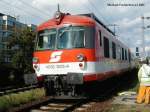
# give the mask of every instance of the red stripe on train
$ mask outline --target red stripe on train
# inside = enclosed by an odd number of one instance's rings
[[[129,69],[122,69],[120,70],[109,71],[107,72],[96,74],[87,74],[89,75],[85,74],[83,78],[84,82],[96,81],[97,80],[101,81],[109,78],[115,76],[120,75],[128,70]]]
[[[95,53],[95,49],[87,49],[81,48],[83,49],[77,49],[65,50],[61,50],[49,51],[51,50],[43,51],[38,51],[34,52],[34,57],[38,58],[40,64],[41,63],[49,63],[50,59],[51,59],[52,53],[59,51],[60,51],[64,52],[59,56],[61,57],[60,61],[58,61],[59,63],[70,62],[79,62],[79,59],[78,61],[77,57],[79,54],[83,54],[86,58],[86,61],[96,61]]]

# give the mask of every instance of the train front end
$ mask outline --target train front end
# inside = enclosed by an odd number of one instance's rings
[[[86,82],[95,80],[95,75],[90,75],[95,73],[95,64],[94,64],[96,60],[95,57],[95,33],[94,24],[93,20],[87,17],[81,16],[73,16],[68,14],[64,14],[60,12],[58,13],[62,15],[55,15],[56,17],[42,24],[38,27],[37,42],[34,54],[33,63],[33,67],[36,73],[39,80],[43,81],[47,94],[70,94],[68,93],[74,94],[79,93],[80,90],[78,88]]]

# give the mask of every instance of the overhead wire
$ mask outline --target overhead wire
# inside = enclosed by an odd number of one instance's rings
[[[24,5],[33,9],[37,11],[38,9],[38,13],[39,13],[46,16],[47,18],[48,16],[47,15],[49,14],[39,9],[34,7],[26,2],[19,0],[18,1]],[[90,3],[88,4],[92,6],[92,8],[94,8],[98,15],[99,13],[100,17],[102,17],[103,20],[107,23],[109,23],[102,15],[100,11],[99,11],[94,3],[89,0],[86,0]],[[34,14],[27,10],[25,10],[19,7],[15,6],[15,8],[20,9],[26,13],[28,13],[26,14],[30,13],[32,17],[35,17],[42,20],[44,20],[46,19],[42,17],[44,16],[40,17],[42,16],[38,16]],[[88,6],[84,5],[82,1],[81,2],[85,8],[89,10],[91,12],[93,12]],[[4,3],[8,5],[8,4],[12,6],[14,6],[8,2],[1,0],[0,3],[2,1]]]
[[[45,18],[32,14],[31,12],[23,9],[17,6],[15,6],[15,8],[21,10],[27,14],[29,14],[30,13],[32,17],[35,17],[41,20],[45,20]],[[0,0],[0,2],[5,4],[8,5],[13,6],[11,3],[4,1],[1,2]]]
[[[10,7],[6,6],[7,7],[2,7],[4,8],[0,11],[4,11],[5,10],[6,11],[5,14],[7,12],[8,14],[8,9],[10,9]],[[0,2],[3,4],[5,3]],[[0,12],[1,13],[3,12]]]
[[[94,12],[87,6],[83,4],[82,0],[81,1],[80,3],[84,6],[84,7],[90,11],[90,13]]]
[[[99,10],[94,3],[89,0],[87,0],[89,3],[95,10],[104,21],[108,24],[109,24],[109,21],[105,18],[103,17],[101,12]]]
[[[46,16],[49,17],[48,15],[50,14],[48,13],[47,13],[44,11],[38,8],[33,7],[33,6],[28,3],[21,0],[17,0],[22,3],[24,4],[22,5],[26,5],[28,7],[33,9],[37,12],[41,14]]]

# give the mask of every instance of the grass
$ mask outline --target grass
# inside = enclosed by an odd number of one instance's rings
[[[45,92],[43,88],[38,88],[36,89],[30,90],[22,92],[9,94],[10,95],[5,95],[0,97],[0,111],[3,110],[5,110],[12,107],[17,106],[21,104],[22,104],[38,99],[44,96],[45,96]]]

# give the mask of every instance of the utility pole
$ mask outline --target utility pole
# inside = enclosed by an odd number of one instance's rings
[[[144,59],[146,57],[145,50],[145,40],[144,29],[145,31],[144,21],[145,17],[143,16],[141,17],[142,23],[142,43],[143,55]]]
[[[144,20],[147,19],[147,20],[150,19],[150,17],[147,17],[141,16],[142,24],[142,41],[143,55],[144,59],[146,57],[145,46],[145,34],[144,36],[145,32],[145,29],[150,28],[150,25],[149,25],[145,27],[145,23]]]

